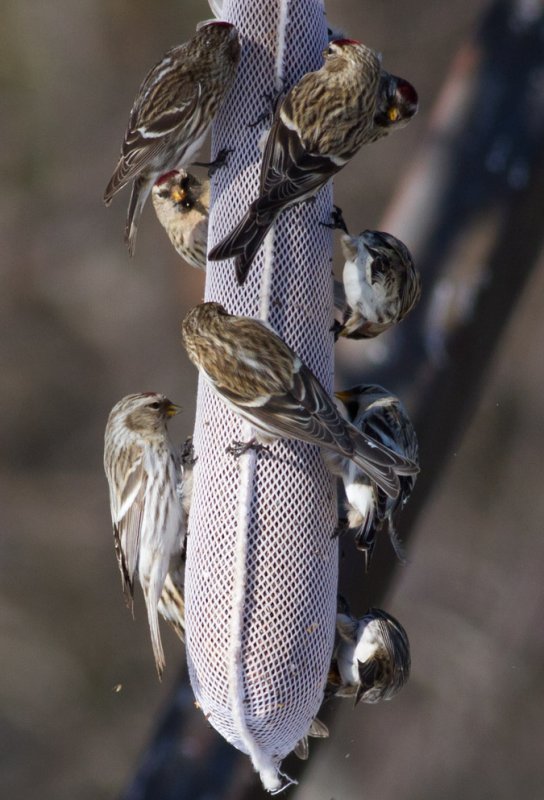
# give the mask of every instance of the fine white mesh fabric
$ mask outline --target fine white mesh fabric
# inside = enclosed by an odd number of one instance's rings
[[[337,543],[332,536],[337,520],[335,487],[316,447],[283,440],[273,444],[270,454],[249,452],[238,461],[224,451],[234,440],[248,440],[252,430],[227,408],[200,379],[194,442],[197,457],[185,574],[187,658],[193,691],[207,719],[230,743],[249,755],[266,788],[274,792],[283,785],[278,765],[306,733],[321,704],[334,641],[338,566]],[[259,142],[268,123],[248,127],[268,105],[262,93],[276,91],[282,79],[289,88],[306,72],[320,68],[327,37],[323,3],[317,0],[224,0],[223,17],[238,26],[243,50],[237,81],[213,128],[213,156],[223,147],[233,148],[227,166],[217,172],[213,182],[209,245],[210,249],[234,227],[257,194],[261,156]],[[244,286],[237,285],[232,261],[208,262],[205,299],[222,302],[228,312],[267,319],[280,336],[295,349],[330,392],[333,386],[331,232],[317,223],[330,219],[333,189],[327,185],[313,202],[288,210],[280,218],[256,257]]]

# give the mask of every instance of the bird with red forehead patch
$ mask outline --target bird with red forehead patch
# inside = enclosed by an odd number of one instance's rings
[[[332,40],[324,53],[324,63],[320,70],[306,74],[290,91],[278,107],[266,143],[261,169],[259,195],[234,230],[209,253],[209,260],[220,260],[234,257],[237,278],[240,284],[245,281],[252,262],[269,229],[284,209],[313,197],[326,182],[348,162],[362,146],[376,140],[405,125],[417,110],[417,95],[414,88],[406,81],[391,75],[382,69],[380,57],[370,48],[352,39]]]
[[[158,219],[165,230],[171,243],[182,258],[192,266],[202,269],[206,269],[206,259],[208,232],[208,223],[210,199],[210,180],[199,181],[195,176],[182,169],[168,172],[155,183],[152,190],[152,201]]]
[[[132,256],[134,252],[138,220],[148,195],[157,179],[170,170],[189,165],[197,154],[221,102],[233,83],[240,55],[240,46],[236,29],[232,24],[224,21],[207,21],[200,24],[191,40],[169,50],[147,75],[138,92],[131,111],[118,163],[104,193],[104,204],[109,205],[114,195],[132,180],[132,187],[125,232],[125,240]]]

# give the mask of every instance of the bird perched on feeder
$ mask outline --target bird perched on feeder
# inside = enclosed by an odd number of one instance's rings
[[[210,195],[210,182],[208,178],[201,183],[195,176],[183,170],[173,170],[158,179],[152,189],[152,201],[158,219],[165,230],[172,244],[179,255],[192,266],[202,269],[206,269],[206,260]]]
[[[148,195],[157,179],[169,171],[189,164],[196,157],[220,104],[233,83],[240,55],[240,46],[236,29],[230,22],[212,20],[200,24],[191,40],[168,51],[146,76],[134,101],[117,166],[104,193],[104,203],[109,205],[114,195],[128,183],[133,181],[125,232],[125,240],[132,256],[134,251],[138,220]]]
[[[318,380],[292,349],[264,323],[248,317],[230,315],[220,304],[209,302],[198,305],[188,313],[182,325],[184,343],[189,356],[212,388],[231,409],[248,421],[257,430],[257,440],[265,443],[281,437],[296,439],[317,445],[341,459],[351,460],[362,470],[390,497],[396,498],[400,490],[399,475],[409,475],[419,469],[413,462],[345,421]],[[256,444],[252,441],[241,446],[239,453]]]
[[[265,148],[261,169],[259,194],[235,229],[208,253],[210,261],[236,257],[235,266],[238,283],[244,282],[256,253],[271,226],[284,209],[313,197],[355,154],[362,145],[372,142],[407,124],[416,112],[418,104],[417,93],[410,83],[381,69],[380,57],[372,50],[353,39],[332,40],[324,53],[324,63],[320,70],[306,74],[289,92],[277,108]]]
[[[384,493],[381,488],[351,461],[345,458],[343,462],[328,462],[331,470],[342,477],[348,503],[348,526],[356,530],[356,545],[364,552],[367,569],[375,546],[376,532],[386,527],[396,555],[401,561],[405,560],[403,549],[397,535],[394,520],[409,499],[415,484],[417,473],[399,475],[400,490],[395,499]],[[379,385],[360,385],[351,389],[335,393],[336,397],[344,403],[347,418],[358,431],[370,437],[412,463],[418,464],[418,443],[415,430],[399,398]]]

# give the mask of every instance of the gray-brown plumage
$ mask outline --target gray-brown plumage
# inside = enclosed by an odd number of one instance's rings
[[[337,626],[338,642],[330,668],[325,696],[353,697],[356,705],[360,701],[370,704],[391,699],[405,684],[409,678],[411,662],[409,640],[405,629],[393,616],[380,609],[372,608],[362,617],[358,619],[352,616],[346,606],[337,616]]]
[[[194,267],[205,269],[208,232],[208,219],[210,199],[210,181],[207,179],[201,182],[193,175],[183,170],[173,170],[157,180],[152,190],[152,199],[157,218],[166,231],[172,244],[180,256]]]
[[[351,159],[362,145],[372,142],[407,123],[417,110],[417,94],[409,83],[390,75],[381,69],[379,57],[373,50],[354,40],[340,39],[331,42],[324,54],[324,64],[320,70],[305,75],[278,106],[266,144],[261,170],[259,194],[235,229],[209,253],[209,259],[216,261],[236,256],[235,268],[239,284],[244,282],[254,257],[268,231],[280,213],[288,207],[314,196],[325,183]]]
[[[114,406],[109,416],[105,433],[104,466],[109,486],[115,549],[121,574],[123,589],[128,605],[132,608],[135,576],[137,575],[143,589],[157,670],[160,676],[164,667],[164,658],[157,614],[168,573],[180,567],[186,535],[187,505],[184,506],[183,472],[179,457],[167,433],[166,425],[169,418],[181,410],[163,395],[155,393],[127,395]]]
[[[404,552],[396,531],[395,520],[413,492],[417,474],[399,476],[400,490],[396,498],[392,498],[382,491],[380,487],[346,458],[336,471],[341,475],[349,505],[348,514],[349,527],[354,529],[357,547],[364,552],[367,569],[371,559],[377,533],[386,528],[398,559],[404,561]],[[400,399],[379,385],[360,385],[348,390],[339,392],[335,395],[345,404],[347,418],[356,429],[418,465],[419,457],[417,435],[409,417]]]
[[[356,339],[373,338],[401,321],[416,306],[421,294],[421,282],[419,273],[415,267],[408,248],[397,238],[386,232],[365,230],[358,236],[350,236],[346,231],[340,239],[345,261],[343,276],[343,286],[345,294],[345,304],[343,322],[336,332],[341,336]]]
[[[134,251],[138,220],[148,195],[155,181],[162,175],[181,166],[188,166],[197,154],[220,104],[233,82],[239,60],[240,48],[237,32],[232,24],[222,21],[213,21],[201,24],[190,41],[169,50],[147,75],[138,92],[131,111],[118,163],[104,194],[104,202],[108,206],[114,195],[128,183],[133,182],[125,233],[125,237],[131,256]]]
[[[291,348],[265,324],[252,318],[230,315],[218,303],[203,303],[192,309],[185,318],[182,327],[184,343],[190,358],[223,401],[257,430],[259,440],[266,442],[282,437],[301,440],[321,447],[341,459],[350,459],[392,498],[399,494],[399,474],[411,474],[418,469],[410,460],[397,454],[371,437],[358,431],[340,415],[333,402],[317,379]]]

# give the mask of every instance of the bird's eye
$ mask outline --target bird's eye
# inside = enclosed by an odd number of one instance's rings
[[[158,402],[154,402],[149,404],[148,403],[148,407],[157,410],[160,408],[160,403]]]
[[[334,50],[330,45],[327,49],[327,53],[328,55],[332,55],[334,52]]]
[[[192,200],[191,199],[187,199],[183,202],[183,206],[187,209],[192,209],[194,204]]]

